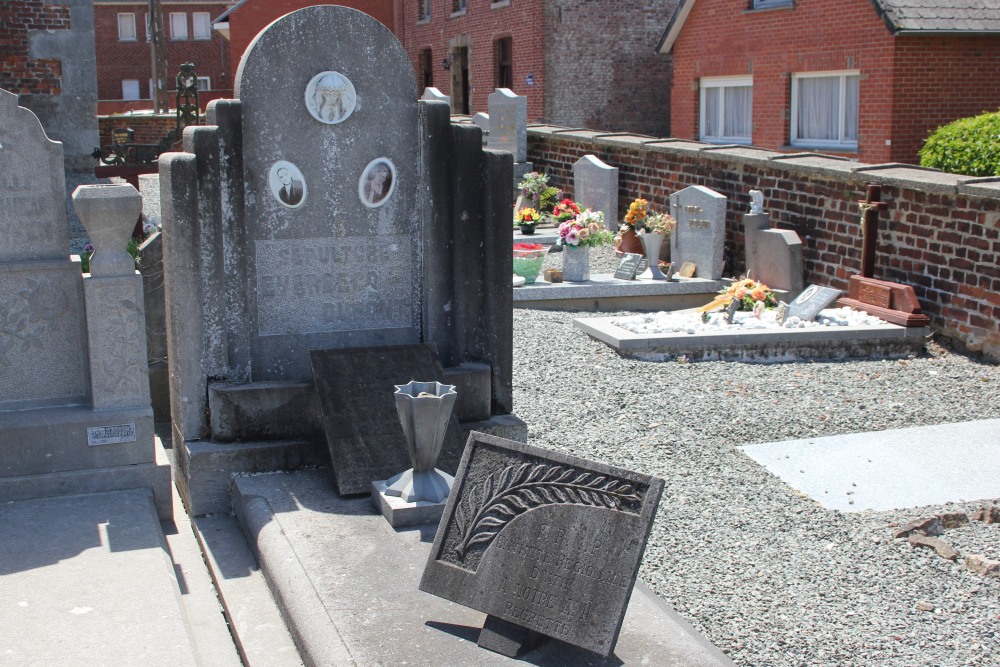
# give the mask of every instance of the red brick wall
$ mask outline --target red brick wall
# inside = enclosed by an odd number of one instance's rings
[[[896,70],[892,92],[894,113],[892,133],[893,148],[891,160],[918,163],[918,150],[933,129],[957,119],[1000,109],[1000,36],[928,36],[902,36],[896,38],[895,66]]]
[[[431,20],[417,24],[419,0],[400,0],[400,29],[397,33],[417,71],[418,95],[422,92],[422,84],[419,51],[428,48],[432,49],[434,68],[434,86],[447,95],[452,95],[452,71],[445,71],[442,65],[444,58],[451,55],[451,42],[458,38],[466,38],[469,50],[470,90],[470,113],[488,112],[487,98],[497,87],[496,39],[512,37],[513,93],[528,97],[528,121],[541,121],[545,112],[546,81],[543,0],[512,0],[506,5],[494,5],[491,0],[468,0],[466,14],[452,17],[452,0],[431,0]],[[533,76],[534,86],[527,85],[528,74]]]
[[[978,191],[961,183],[969,179],[913,170],[897,180],[854,170],[862,165],[823,159],[799,167],[769,151],[751,151],[755,156],[746,158],[747,151],[700,150],[706,146],[671,148],[669,142],[652,146],[612,139],[586,139],[534,128],[528,131],[528,159],[552,178],[552,183],[572,194],[572,164],[588,152],[620,170],[619,209],[622,215],[631,199],[640,196],[649,197],[652,207],[667,210],[671,193],[692,185],[703,185],[728,196],[726,255],[731,260],[726,274],[736,275],[745,265],[740,214],[746,211],[749,189],[761,189],[765,195],[765,207],[776,226],[795,230],[803,240],[806,281],[846,289],[848,276],[860,271],[861,242],[856,201],[863,198],[867,183],[883,182],[883,200],[890,204],[880,227],[875,277],[912,285],[935,329],[1000,360],[1000,188]]]
[[[850,156],[869,162],[894,160],[892,148],[885,143],[892,138],[891,116],[893,108],[893,37],[868,0],[796,0],[794,7],[748,11],[748,0],[697,0],[673,48],[674,64],[671,110],[671,132],[676,137],[698,139],[699,78],[719,76],[753,76],[753,145],[775,150],[788,149],[791,84],[790,73],[857,69],[861,72],[858,152]]]
[[[257,34],[273,21],[293,11],[310,6],[329,4],[336,4],[360,10],[372,16],[395,33],[395,0],[341,0],[326,2],[311,0],[250,0],[229,15],[230,32],[229,52],[231,56],[230,68],[232,85],[235,85],[235,76],[242,56]]]
[[[34,59],[29,56],[29,31],[70,30],[70,13],[68,5],[62,5],[41,0],[23,0],[16,2],[5,0],[0,3],[0,88],[18,94],[61,94],[61,62],[54,59]]]
[[[670,131],[670,98],[671,58],[656,53],[656,47],[678,0],[617,0],[613,2],[594,2],[590,0],[549,0],[545,2],[546,37],[543,43],[547,76],[545,122],[572,127],[598,128],[609,131],[628,131],[667,137]]]
[[[141,99],[149,99],[149,81],[151,77],[151,59],[150,46],[146,39],[145,19],[149,3],[139,0],[107,4],[95,3],[94,10],[97,71],[99,100],[120,100],[122,96],[122,79],[135,79],[139,81]],[[225,39],[214,29],[210,40],[194,40],[193,12],[208,12],[213,19],[223,13],[231,2],[161,2],[167,65],[166,82],[168,91],[176,91],[175,77],[182,63],[195,62],[197,75],[210,78],[211,89],[232,90],[233,84],[230,73],[228,49]],[[136,41],[124,42],[119,40],[118,13],[135,13]],[[188,40],[172,40],[170,36],[170,16],[173,11],[187,13]],[[151,108],[151,102],[147,102],[144,108]]]

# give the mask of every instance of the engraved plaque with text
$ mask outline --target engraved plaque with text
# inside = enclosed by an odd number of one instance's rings
[[[607,656],[614,650],[663,486],[661,479],[475,432],[471,433],[419,589],[476,609],[502,620]]]

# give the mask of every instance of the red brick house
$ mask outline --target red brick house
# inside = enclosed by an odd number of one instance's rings
[[[149,3],[145,0],[94,0],[94,17],[98,87],[98,114],[104,114],[136,109],[149,109],[152,105],[151,52],[149,42]],[[161,0],[162,22],[166,47],[167,73],[166,80],[168,92],[175,90],[174,79],[180,65],[187,62],[195,63],[199,81],[199,101],[203,109],[209,100],[232,95],[233,82],[230,71],[229,52],[225,39],[212,28],[212,20],[234,4],[231,0]]]
[[[856,158],[864,162],[918,162],[917,152],[931,130],[954,119],[1000,109],[1000,4],[992,0],[680,0],[657,49],[674,57],[670,124],[674,136],[718,143],[746,143],[773,150],[794,151],[817,150]]]
[[[293,11],[314,5],[335,4],[363,11],[381,22],[398,36],[396,14],[400,0],[340,0],[327,2],[312,0],[240,0],[222,14],[213,17],[216,29],[229,40],[230,66],[231,81],[235,81],[235,75],[244,52],[256,35],[273,21]]]
[[[396,32],[415,65],[419,95],[425,86],[434,86],[451,97],[453,113],[487,112],[487,97],[498,87],[506,87],[528,98],[528,122],[542,121],[570,126],[660,134],[667,132],[669,120],[669,63],[656,55],[655,46],[663,24],[673,12],[678,0],[617,0],[611,3],[588,0],[396,0],[401,7],[399,28]]]

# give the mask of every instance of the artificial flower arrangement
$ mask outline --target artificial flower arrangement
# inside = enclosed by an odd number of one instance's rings
[[[614,237],[604,227],[604,214],[586,209],[575,217],[560,224],[559,229],[559,245],[575,247],[597,247],[610,243]]]
[[[636,231],[641,227],[648,214],[648,201],[643,198],[637,198],[630,205],[623,222],[620,227],[619,232],[624,232],[630,229]]]
[[[643,234],[647,233],[656,234],[662,234],[669,237],[676,229],[676,221],[670,214],[664,213],[649,213],[642,222],[641,226],[637,228],[637,234]]]
[[[513,250],[518,251],[539,251],[544,249],[544,245],[533,243],[517,243],[513,245]]]
[[[752,311],[757,303],[763,303],[765,308],[776,308],[778,304],[777,298],[771,289],[761,282],[749,278],[745,278],[734,282],[726,289],[719,292],[723,297],[728,297],[728,301],[737,300],[739,304],[737,311]]]
[[[529,207],[530,208],[522,208],[515,212],[514,219],[515,226],[524,225],[534,225],[539,222],[540,216],[537,210]]]
[[[560,196],[560,190],[548,184],[549,176],[539,172],[530,172],[518,183],[518,191],[525,202],[538,211],[545,212],[550,206],[550,202]]]
[[[582,213],[577,203],[565,197],[553,207],[552,216],[559,223],[566,222]]]

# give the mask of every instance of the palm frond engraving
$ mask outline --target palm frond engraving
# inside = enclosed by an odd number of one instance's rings
[[[454,518],[458,539],[452,550],[453,555],[461,560],[471,547],[479,544],[488,545],[505,526],[516,517],[532,509],[549,505],[568,504],[635,512],[644,495],[633,484],[600,474],[578,470],[562,465],[522,463],[508,466],[486,478],[482,486],[471,491],[455,510]]]

